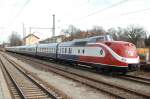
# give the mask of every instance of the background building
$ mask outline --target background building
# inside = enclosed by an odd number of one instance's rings
[[[24,45],[37,44],[38,43],[40,38],[34,35],[34,34],[31,34],[27,35],[24,39]]]
[[[39,41],[39,43],[57,43],[61,42],[65,39],[65,35],[58,35],[60,36],[55,36],[50,38],[44,39],[46,40]]]

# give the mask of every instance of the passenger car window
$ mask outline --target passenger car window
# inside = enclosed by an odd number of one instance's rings
[[[80,49],[78,49],[78,54],[80,54]]]
[[[65,53],[67,53],[67,48],[65,48]]]
[[[85,50],[83,48],[82,52],[84,55]]]

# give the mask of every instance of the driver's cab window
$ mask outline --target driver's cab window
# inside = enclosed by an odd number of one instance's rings
[[[101,42],[105,41],[105,38],[104,37],[100,37],[96,39],[96,42]]]

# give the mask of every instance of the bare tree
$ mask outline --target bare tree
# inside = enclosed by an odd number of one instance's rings
[[[146,32],[143,27],[138,26],[134,25],[130,25],[126,28],[117,27],[117,29],[113,28],[108,29],[108,34],[111,34],[115,40],[119,40],[128,41],[134,43],[136,45],[138,46],[136,47],[144,47],[145,45],[145,44],[144,40],[146,36]]]
[[[144,30],[145,29],[139,26],[132,25],[128,26],[124,31],[125,36],[124,34],[124,36],[128,38],[129,41],[136,45],[137,45],[138,40],[145,39],[146,35],[146,31]]]
[[[118,36],[117,31],[115,28],[111,28],[107,30],[107,33],[112,36],[114,40],[118,40]]]
[[[73,25],[69,25],[67,29],[64,29],[61,31],[65,33],[65,35],[69,35],[69,37],[67,37],[62,41],[70,41],[74,39],[80,38],[80,35],[79,37],[81,30],[76,27]]]
[[[146,46],[149,46],[150,48],[150,34],[148,38],[146,35],[145,42]]]
[[[106,34],[106,32],[103,28],[103,27],[98,26],[94,26],[91,30],[87,30],[91,33],[91,36],[94,36]]]
[[[10,44],[10,46],[17,46],[22,45],[22,41],[20,37],[17,33],[18,32],[12,31],[12,33],[9,38]]]
[[[66,34],[72,35],[80,32],[81,30],[76,27],[73,25],[69,25],[67,29],[63,29],[62,32],[64,32]]]

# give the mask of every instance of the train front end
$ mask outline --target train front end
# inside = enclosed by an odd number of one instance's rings
[[[109,52],[110,52],[112,56],[110,60],[111,60],[113,65],[117,65],[119,67],[125,67],[126,69],[126,71],[132,71],[137,70],[137,69],[139,66],[139,57],[137,53],[137,51],[135,45],[129,42],[119,41],[113,41],[109,42],[109,41],[104,43],[110,48]]]

